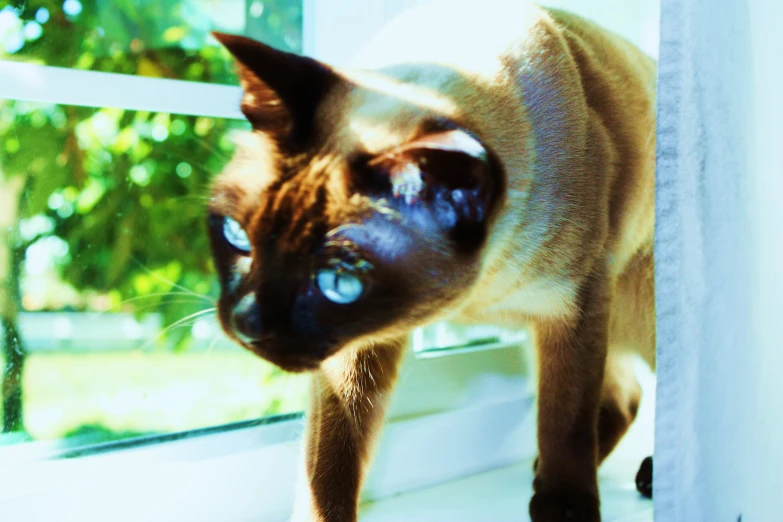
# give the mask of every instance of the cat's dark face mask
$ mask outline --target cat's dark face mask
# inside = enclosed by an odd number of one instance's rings
[[[376,152],[354,145],[345,129],[336,128],[352,109],[350,102],[335,107],[338,97],[326,93],[351,90],[331,69],[313,60],[283,53],[245,38],[216,35],[237,58],[244,92],[242,110],[254,127],[254,140],[239,150],[233,163],[216,179],[212,192],[208,222],[212,251],[222,290],[218,305],[219,318],[226,333],[256,354],[289,371],[310,371],[343,347],[406,334],[413,328],[445,315],[459,305],[480,272],[480,251],[487,235],[487,224],[502,187],[495,160],[476,137],[449,120],[431,114],[413,125],[407,135]],[[339,111],[340,118],[327,117]]]

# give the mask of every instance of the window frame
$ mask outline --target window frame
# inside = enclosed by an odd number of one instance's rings
[[[295,415],[275,422],[253,421],[68,450],[59,442],[27,443],[0,448],[0,502],[3,514],[12,520],[45,520],[55,511],[62,520],[287,520],[292,506],[294,486],[302,461],[300,440],[304,421]],[[518,343],[495,343],[454,350],[408,353],[363,498],[370,501],[532,458],[535,450],[535,421],[528,358]],[[239,87],[61,68],[0,60],[0,98],[95,107],[108,107],[242,120]],[[337,64],[344,63],[355,49],[391,17],[422,0],[387,0],[380,2],[354,0],[303,0],[303,53]],[[340,30],[346,26],[361,27],[359,32]]]

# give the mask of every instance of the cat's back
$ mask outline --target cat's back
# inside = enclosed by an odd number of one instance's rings
[[[547,9],[565,43],[579,73],[582,95],[591,112],[596,115],[609,139],[614,166],[609,188],[611,205],[609,209],[610,243],[619,271],[638,251],[649,249],[652,242],[654,225],[655,114],[657,70],[655,61],[625,39],[591,21],[562,10]]]

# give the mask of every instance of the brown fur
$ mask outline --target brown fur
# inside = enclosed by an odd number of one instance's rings
[[[290,371],[315,370],[307,433],[307,499],[301,499],[295,521],[355,522],[358,496],[395,378],[404,340],[411,329],[442,318],[519,328],[532,325],[539,358],[539,459],[530,510],[534,521],[600,520],[596,468],[617,443],[634,418],[641,393],[628,363],[628,353],[639,352],[654,364],[653,258],[654,182],[654,63],[624,40],[577,16],[516,2],[500,5],[488,21],[449,2],[425,7],[389,25],[350,69],[340,71],[236,37],[217,35],[239,60],[245,92],[242,108],[256,129],[214,185],[210,218],[214,257],[223,288],[218,310],[225,330],[249,349]],[[319,297],[313,274],[323,266],[339,266],[362,277],[366,290],[357,303],[336,306]],[[223,215],[239,221],[254,246],[249,255],[232,251],[220,234]],[[240,299],[249,295],[257,335],[250,338],[235,331]],[[470,152],[472,139],[482,147],[481,153]],[[301,88],[302,81],[314,86],[312,93]]]

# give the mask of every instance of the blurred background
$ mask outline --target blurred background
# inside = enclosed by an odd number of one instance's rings
[[[248,128],[243,121],[105,108],[81,107],[0,99],[0,312],[2,316],[2,444],[33,439],[66,439],[78,445],[144,434],[186,430],[301,410],[305,382],[290,378],[231,344],[219,334],[212,307],[217,290],[210,263],[204,227],[204,200],[210,178],[227,162],[233,149],[232,132]],[[302,2],[287,0],[200,0],[196,1],[122,0],[45,0],[7,3],[0,11],[0,58],[34,64],[200,82],[235,84],[231,60],[207,32],[213,28],[252,35],[280,48],[300,52],[302,35]]]

